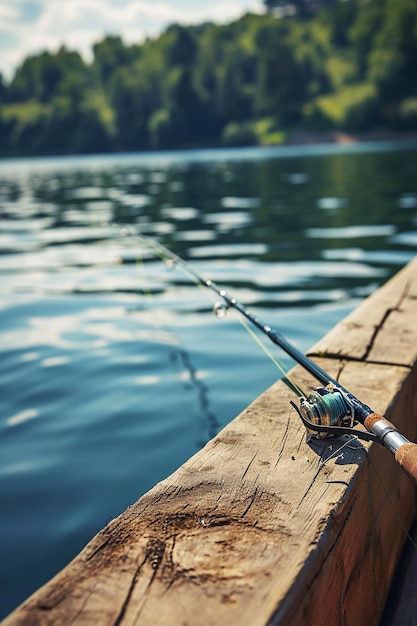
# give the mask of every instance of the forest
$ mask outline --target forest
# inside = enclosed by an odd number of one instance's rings
[[[291,3],[268,1],[265,14],[248,14],[227,25],[206,23],[196,26],[171,25],[158,37],[127,46],[118,35],[109,35],[94,44],[92,62],[86,62],[78,52],[62,47],[56,52],[46,51],[27,57],[8,82],[0,76],[0,157],[154,150],[218,146],[271,145],[285,142],[292,132],[322,133],[335,130],[351,133],[378,131],[409,133],[417,131],[417,2],[413,0],[330,0],[308,4],[306,0]],[[302,10],[314,6],[314,10]]]

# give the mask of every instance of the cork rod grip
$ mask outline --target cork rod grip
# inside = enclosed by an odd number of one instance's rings
[[[417,444],[413,443],[406,443],[398,448],[398,449],[395,453],[395,460],[417,486]]]
[[[413,482],[417,485],[417,444],[411,442],[398,432],[394,424],[381,415],[374,413],[367,416],[364,421],[364,425],[368,430],[376,435],[382,444],[390,450],[395,456],[396,461]]]

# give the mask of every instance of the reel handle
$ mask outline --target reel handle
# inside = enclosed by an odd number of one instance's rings
[[[396,462],[417,486],[417,444],[411,442],[399,432],[393,424],[384,417],[376,413],[372,413],[365,418],[363,423],[366,429],[370,432],[375,434],[382,445],[388,448],[394,454]]]

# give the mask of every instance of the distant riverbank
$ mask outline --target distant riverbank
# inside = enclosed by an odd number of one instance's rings
[[[282,140],[276,142],[226,146],[216,143],[195,144],[184,146],[175,150],[167,149],[154,150],[150,148],[136,151],[94,150],[90,152],[79,153],[29,154],[6,154],[0,155],[0,163],[16,159],[48,159],[56,157],[69,158],[105,156],[111,158],[112,155],[132,154],[155,155],[176,153],[180,154],[185,152],[202,153],[223,150],[227,152],[244,149],[260,149],[294,147],[335,145],[344,146],[353,146],[357,144],[387,143],[391,142],[409,144],[417,141],[417,133],[398,133],[382,130],[357,133],[349,133],[341,130],[316,132],[301,130],[293,130],[282,134]]]
[[[344,144],[352,144],[366,142],[391,141],[397,142],[400,141],[417,141],[417,132],[413,133],[409,132],[405,133],[396,133],[384,130],[373,131],[357,133],[351,133],[339,130],[324,132],[312,132],[301,130],[296,130],[288,133],[282,145],[307,145],[331,143]]]

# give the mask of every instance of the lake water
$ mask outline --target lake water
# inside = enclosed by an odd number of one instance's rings
[[[179,268],[170,271],[142,240],[126,233],[128,225],[161,242],[189,261],[204,277],[213,279],[304,351],[369,294],[406,264],[417,251],[417,144],[382,144],[355,146],[328,146],[182,152],[162,154],[2,161],[0,169],[0,618],[65,565],[98,530],[162,478],[166,477],[281,375],[231,311],[222,321],[213,314],[213,295],[198,288]]]

